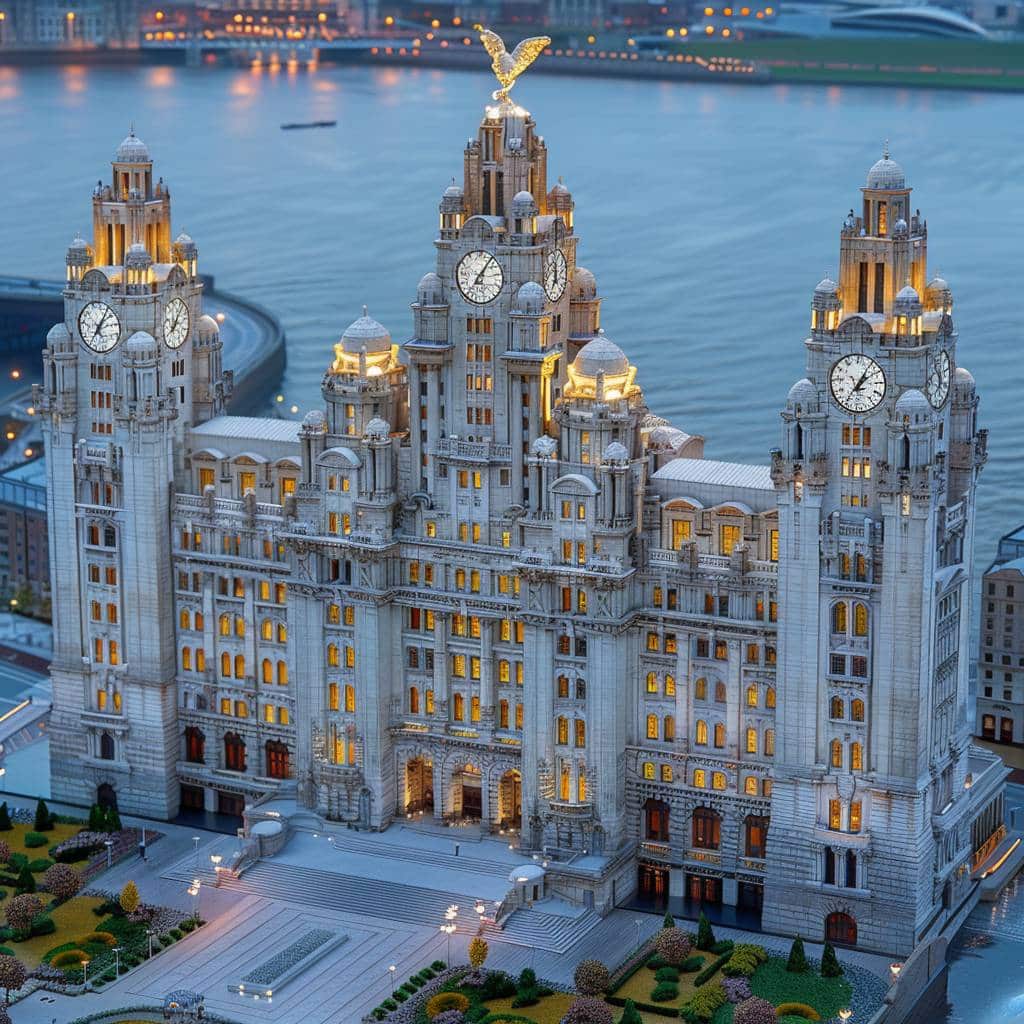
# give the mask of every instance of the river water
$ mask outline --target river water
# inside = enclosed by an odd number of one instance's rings
[[[778,440],[778,410],[802,367],[810,295],[817,280],[837,267],[839,225],[887,137],[915,188],[914,201],[929,219],[932,268],[952,283],[960,332],[960,360],[979,380],[983,422],[991,428],[991,459],[980,488],[979,561],[989,558],[996,538],[1024,518],[1019,505],[1020,442],[1024,435],[1019,294],[1024,272],[1024,100],[1012,95],[864,88],[716,85],[527,76],[517,85],[516,98],[532,110],[549,146],[549,174],[563,175],[576,200],[581,262],[595,272],[604,300],[603,326],[636,363],[651,408],[689,432],[706,434],[709,458],[762,461]],[[400,342],[408,338],[416,282],[433,264],[438,198],[453,176],[461,179],[462,148],[475,129],[494,82],[482,73],[394,69],[247,70],[162,68],[0,68],[0,272],[60,276],[64,249],[75,232],[89,230],[91,184],[108,174],[112,152],[133,121],[173,191],[175,226],[196,238],[203,267],[225,287],[266,304],[283,319],[290,342],[283,394],[303,412],[318,401],[319,382],[335,340],[366,303]],[[334,130],[280,132],[282,121],[338,119]]]

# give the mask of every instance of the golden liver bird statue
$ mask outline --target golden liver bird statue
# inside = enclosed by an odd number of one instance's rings
[[[500,101],[509,99],[509,91],[519,76],[534,62],[537,57],[551,42],[550,38],[545,36],[528,38],[521,41],[509,55],[502,38],[493,31],[482,29],[479,38],[492,59],[492,69],[502,89],[494,93],[494,99]]]

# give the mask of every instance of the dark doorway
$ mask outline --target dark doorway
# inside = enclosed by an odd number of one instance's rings
[[[1001,717],[1000,722],[1000,731],[999,742],[1008,744],[1013,743],[1013,718]]]
[[[687,876],[687,896],[693,903],[708,903],[717,905],[721,903],[721,879],[706,877],[691,874]]]
[[[218,791],[217,796],[217,807],[218,813],[238,817],[242,817],[244,811],[245,801],[243,795],[229,793]]]
[[[668,907],[669,882],[669,869],[646,864],[640,864],[638,868],[638,897],[643,904],[656,911],[662,911]]]
[[[97,790],[97,802],[101,807],[108,808],[117,809],[117,799],[116,792],[111,784],[107,783],[102,783]]]
[[[763,886],[755,883],[742,882],[739,884],[738,899],[738,904],[741,909],[755,912],[760,914],[763,903]]]
[[[855,920],[849,915],[838,911],[827,916],[825,923],[825,936],[827,941],[837,944],[848,946],[855,946],[857,941],[857,926]]]
[[[471,818],[480,818],[482,811],[482,793],[480,783],[473,785],[464,781],[462,788],[462,812],[464,817]]]
[[[204,790],[200,787],[184,784],[180,786],[180,806],[181,810],[194,811],[203,811],[205,806],[204,795]]]

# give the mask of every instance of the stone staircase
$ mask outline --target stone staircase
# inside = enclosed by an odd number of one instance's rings
[[[503,929],[493,925],[485,925],[485,935],[495,940],[529,948],[536,948],[555,953],[565,953],[574,946],[590,931],[600,923],[601,917],[593,910],[587,910],[576,916],[557,915],[531,909],[521,909],[515,911],[505,919]]]

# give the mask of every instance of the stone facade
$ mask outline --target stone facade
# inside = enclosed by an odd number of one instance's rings
[[[631,896],[744,906],[775,929],[903,952],[961,896],[975,807],[966,784],[965,642],[976,474],[985,458],[971,375],[938,360],[956,356],[949,288],[926,278],[924,225],[892,160],[873,167],[861,217],[843,224],[841,282],[816,289],[806,377],[793,387],[783,413],[783,444],[768,467],[705,460],[702,441],[649,412],[629,358],[600,328],[601,301],[594,275],[578,264],[573,197],[561,182],[549,186],[546,147],[528,112],[506,100],[488,108],[465,152],[463,182],[443,192],[434,264],[415,290],[412,337],[401,348],[365,311],[339,339],[323,379],[323,407],[299,422],[222,415],[231,376],[222,372],[216,322],[202,315],[195,243],[171,239],[169,193],[134,135],[121,144],[110,184],[94,194],[95,240],[69,249],[65,321],[50,332],[37,402],[47,430],[55,624],[54,796],[67,800],[116,799],[123,810],[170,818],[182,807],[234,813],[265,793],[291,793],[321,816],[370,829],[415,815],[514,834],[549,860],[550,889],[605,907]],[[885,379],[876,405],[851,414],[872,368],[861,362],[843,392],[836,367],[849,354],[871,354]]]

